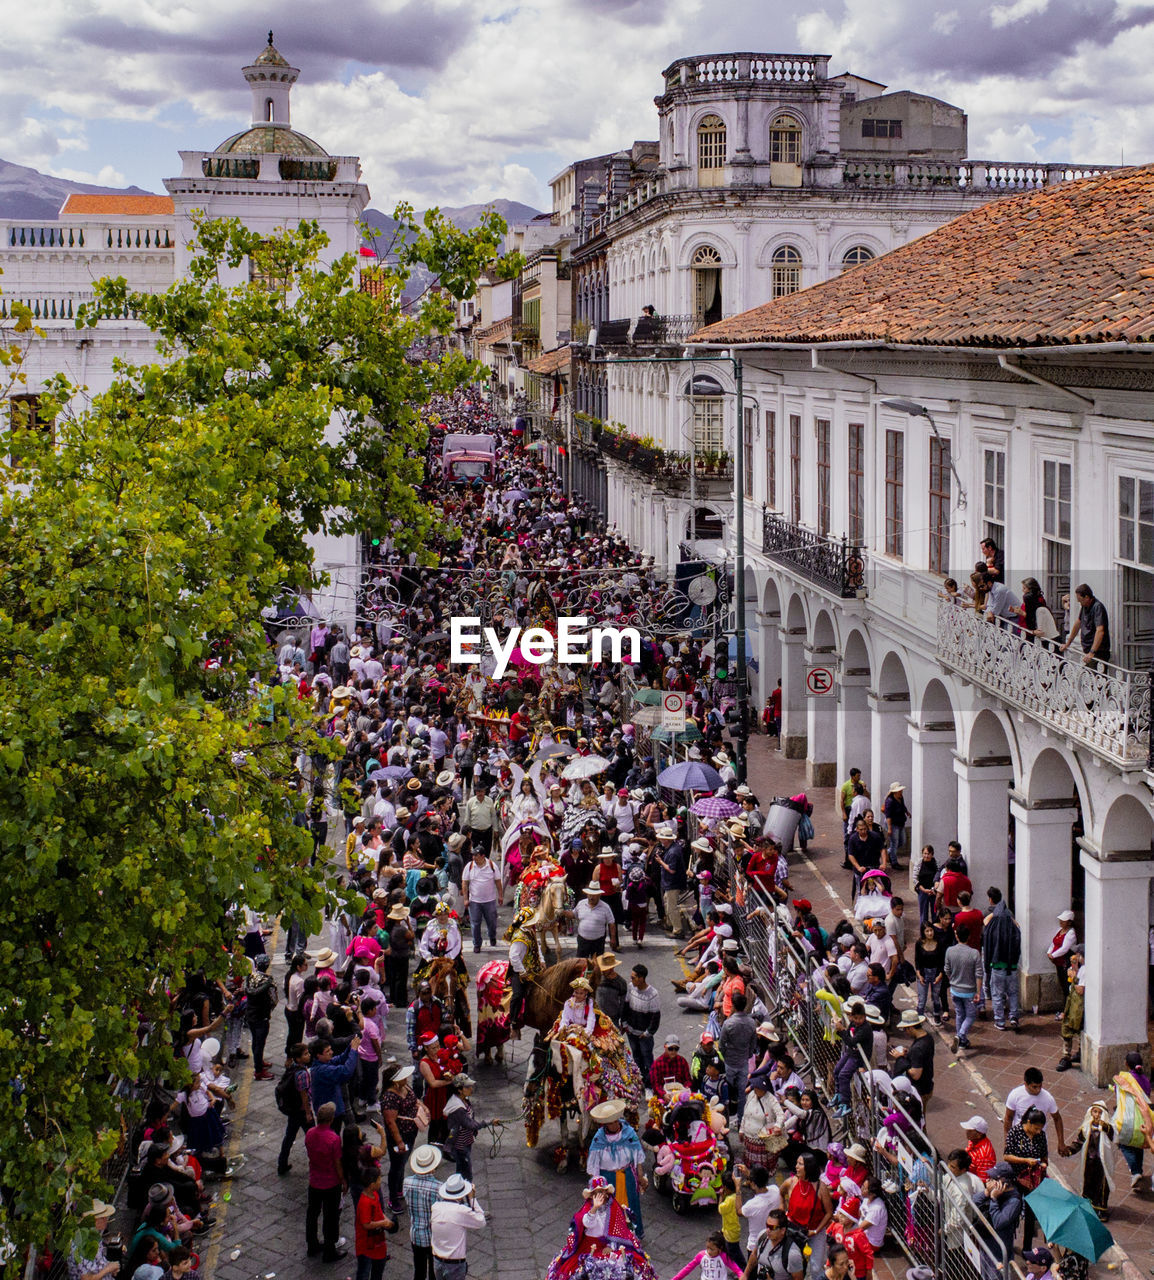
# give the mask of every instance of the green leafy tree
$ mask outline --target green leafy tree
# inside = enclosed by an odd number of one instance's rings
[[[0,1193],[0,1227],[17,1246],[54,1239],[67,1248],[89,1197],[110,1192],[100,1173],[128,1121],[110,1087],[118,1080],[178,1078],[187,1068],[174,1060],[174,1001],[189,971],[223,974],[237,930],[229,907],[290,912],[314,930],[333,888],[308,862],[312,838],[293,820],[306,801],[296,790],[294,755],[331,753],[293,687],[272,687],[260,613],[288,584],[305,589],[317,582],[308,540],[315,533],[393,532],[402,546],[421,550],[437,517],[418,496],[426,438],[419,407],[477,373],[463,358],[424,363],[407,354],[443,318],[435,302],[406,313],[399,300],[408,272],[424,260],[461,290],[495,253],[499,230],[494,222],[468,235],[435,219],[411,232],[404,251],[368,292],[358,289],[352,259],[321,265],[324,237],[310,224],[266,241],[234,222],[204,222],[189,275],[158,297],[129,292],[123,281],[101,281],[84,326],[128,312],[156,332],[160,360],[149,366],[119,365],[111,388],[88,399],[61,377],[46,390],[55,438],[6,420],[0,451],[19,458],[0,494],[0,856]],[[255,284],[226,288],[219,267],[248,260]]]

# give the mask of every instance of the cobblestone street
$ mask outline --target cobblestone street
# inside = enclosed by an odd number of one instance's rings
[[[505,1121],[496,1155],[487,1129],[479,1135],[473,1159],[478,1201],[490,1219],[486,1229],[470,1239],[470,1275],[508,1280],[539,1280],[563,1242],[570,1218],[581,1203],[584,1172],[573,1168],[563,1175],[554,1170],[551,1152],[560,1135],[555,1121],[545,1125],[538,1148],[529,1151],[518,1116],[529,1040],[508,1045],[505,1065],[470,1067],[478,1082],[474,1103],[479,1119],[500,1118]],[[276,1273],[277,1280],[291,1280],[324,1272],[341,1278],[352,1273],[353,1256],[328,1268],[305,1257],[303,1219],[307,1170],[302,1138],[295,1144],[290,1175],[278,1179],[274,1165],[285,1122],[273,1103],[273,1082],[252,1082],[246,1077],[238,1095],[233,1147],[248,1156],[242,1175],[231,1183],[230,1200],[223,1204],[206,1261],[208,1274],[221,1280],[255,1280]],[[645,1242],[659,1276],[673,1275],[720,1225],[716,1214],[705,1208],[683,1218],[675,1214],[668,1199],[651,1188],[644,1198]],[[663,1000],[662,1033],[676,1028],[683,1036],[682,1052],[688,1057],[702,1025],[701,1015],[685,1015],[677,1008],[669,979],[682,974],[671,943],[658,932],[639,952],[631,943],[621,953],[625,967],[643,959]],[[403,1217],[401,1230],[390,1239],[389,1275],[402,1276],[410,1272],[407,1219]],[[390,1012],[388,1051],[405,1060],[402,1011]],[[279,1051],[283,1043],[283,1016],[277,1011],[269,1056],[279,1074]],[[352,1238],[352,1215],[347,1206],[342,1216],[342,1232]],[[278,950],[273,972],[283,977],[283,954]],[[509,913],[501,912],[503,929]]]
[[[556,1172],[550,1152],[560,1137],[555,1121],[545,1125],[538,1149],[528,1150],[518,1118],[528,1043],[511,1044],[505,1065],[469,1067],[479,1083],[473,1100],[478,1118],[505,1120],[496,1153],[488,1129],[480,1134],[473,1158],[478,1201],[490,1218],[486,1229],[470,1241],[470,1276],[497,1280],[540,1280],[564,1239],[569,1220],[581,1202],[584,1171]],[[326,1273],[343,1280],[354,1272],[353,1256],[328,1268],[305,1257],[303,1219],[307,1170],[302,1140],[297,1139],[291,1174],[278,1179],[274,1165],[285,1122],[273,1100],[273,1082],[253,1082],[246,1074],[239,1090],[232,1149],[248,1156],[241,1176],[231,1183],[205,1256],[205,1274],[213,1280],[291,1280]],[[928,1118],[929,1133],[941,1150],[950,1150],[960,1139],[959,1121],[976,1110],[987,1115],[1000,1148],[1001,1101],[1027,1065],[1040,1065],[1065,1114],[1076,1121],[1097,1091],[1080,1071],[1059,1075],[1051,1070],[1059,1049],[1055,1024],[1049,1018],[1024,1018],[1022,1035],[995,1039],[991,1023],[978,1023],[974,1049],[962,1062],[950,1056],[948,1036],[938,1036],[938,1084]],[[716,1213],[704,1208],[683,1218],[674,1213],[669,1198],[650,1189],[644,1198],[645,1244],[661,1280],[675,1273],[720,1225]],[[841,886],[839,841],[832,791],[811,790],[816,834],[808,862],[793,861],[794,891],[812,898],[823,920],[835,921],[844,906],[834,894]],[[674,947],[657,928],[640,952],[628,943],[620,953],[624,969],[643,958],[663,999],[662,1035],[673,1028],[680,1032],[684,1056],[691,1054],[704,1020],[678,1010],[670,980],[683,974]],[[749,779],[765,808],[774,794],[790,794],[800,787],[805,764],[783,758],[760,738],[751,742]],[[1119,1160],[1120,1194],[1110,1230],[1133,1258],[1147,1254],[1152,1204],[1149,1195],[1126,1194]],[[411,1274],[406,1218],[391,1241],[388,1274],[399,1278]],[[909,1262],[891,1242],[875,1265],[877,1280],[900,1280]],[[387,1050],[404,1060],[403,1010],[391,1013]],[[277,1011],[269,1056],[279,1074],[284,1015]],[[1055,1161],[1056,1171],[1076,1179],[1076,1159]],[[352,1215],[347,1205],[342,1216],[342,1232],[352,1238]],[[283,975],[283,948],[278,947],[273,968],[279,982]],[[467,945],[466,958],[473,972],[477,967]],[[501,911],[500,929],[508,922],[508,909]],[[1128,1264],[1125,1275],[1141,1274]]]

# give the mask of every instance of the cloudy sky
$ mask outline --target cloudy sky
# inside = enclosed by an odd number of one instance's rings
[[[408,198],[418,207],[471,203],[502,196],[547,208],[549,178],[571,160],[656,136],[654,103],[663,67],[682,55],[736,50],[829,53],[832,68],[945,98],[969,112],[971,155],[976,158],[1116,163],[1154,160],[1154,3],[1144,0],[656,0],[334,0],[326,5],[296,0],[37,0],[0,0],[0,158],[65,177],[162,191],[161,180],[178,172],[178,149],[210,149],[249,121],[250,99],[239,68],[259,52],[271,25],[278,48],[302,74],[293,95],[293,123],[336,154],[359,154],[377,208]]]

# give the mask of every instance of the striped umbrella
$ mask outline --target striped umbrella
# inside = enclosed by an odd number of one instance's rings
[[[741,812],[741,806],[725,797],[717,796],[709,796],[696,800],[692,807],[692,812],[699,817],[717,819],[730,818]]]

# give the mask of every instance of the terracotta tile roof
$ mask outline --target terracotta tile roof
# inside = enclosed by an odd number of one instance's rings
[[[512,317],[506,317],[482,329],[474,334],[474,340],[481,346],[493,346],[501,342],[508,341],[512,336],[513,326]]]
[[[550,351],[546,352],[527,363],[524,367],[528,372],[538,374],[551,376],[559,372],[569,370],[571,355],[569,346],[563,346]]]
[[[1117,341],[1154,342],[1154,166],[1144,166],[1068,183],[1034,193],[999,198],[874,261],[848,270],[841,276],[700,329],[690,341],[816,343],[844,341],[997,347]]]
[[[172,197],[151,195],[92,194],[73,193],[68,196],[61,208],[59,216],[133,216],[170,217],[175,212]]]

